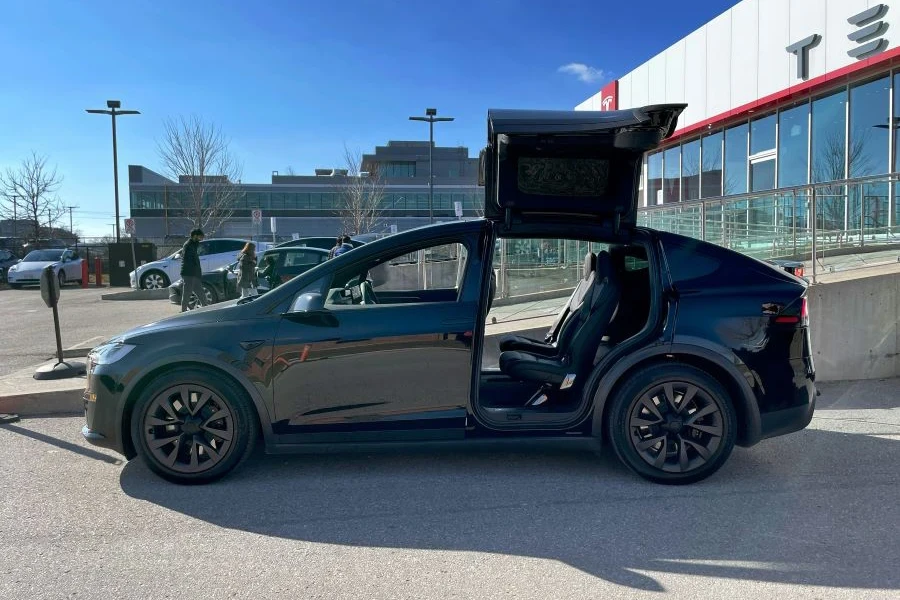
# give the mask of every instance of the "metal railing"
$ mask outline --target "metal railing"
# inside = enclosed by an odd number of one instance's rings
[[[638,225],[689,236],[719,245],[762,259],[787,259],[810,262],[813,283],[829,252],[833,256],[891,249],[900,242],[900,213],[896,201],[900,173],[848,179],[745,194],[642,208],[638,210]],[[860,260],[859,267],[867,264]]]

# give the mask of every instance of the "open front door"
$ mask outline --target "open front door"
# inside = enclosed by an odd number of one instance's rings
[[[677,120],[685,104],[652,106],[628,110],[599,112],[573,111],[491,110],[488,115],[488,145],[482,156],[482,176],[485,186],[485,217],[503,223],[508,232],[518,224],[564,222],[577,218],[589,219],[615,234],[628,231],[635,226],[639,181],[643,153],[654,148],[674,131]]]

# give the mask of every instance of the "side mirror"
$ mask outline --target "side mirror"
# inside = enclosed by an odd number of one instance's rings
[[[173,259],[176,260],[181,260],[182,256],[182,254],[181,252],[177,252],[173,255]]]
[[[325,299],[323,295],[318,293],[305,293],[300,295],[294,303],[293,312],[316,312],[324,309],[325,303]]]

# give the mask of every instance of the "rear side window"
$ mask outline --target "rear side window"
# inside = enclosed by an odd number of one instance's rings
[[[244,242],[237,240],[218,240],[214,246],[215,250],[210,253],[217,253],[238,252],[242,250],[245,244]]]
[[[715,274],[721,268],[721,261],[709,255],[705,248],[706,244],[686,238],[682,240],[664,240],[664,246],[670,275],[674,283],[685,287],[691,287]]]

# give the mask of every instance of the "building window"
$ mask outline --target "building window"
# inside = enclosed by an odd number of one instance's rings
[[[725,148],[724,195],[747,193],[747,147],[748,125],[743,124],[725,130]]]
[[[700,196],[700,139],[682,145],[681,160],[681,177],[682,201],[698,200]]]
[[[648,170],[648,181],[647,206],[662,204],[663,164],[663,154],[660,152],[656,152],[648,156],[647,166]]]
[[[845,178],[845,137],[847,90],[843,89],[838,92],[816,100],[812,104],[812,121],[811,142],[812,150],[811,173],[813,183],[827,182]]]
[[[752,121],[750,127],[750,191],[762,191],[776,188],[776,115],[772,114]]]
[[[722,144],[723,136],[722,132],[718,132],[703,137],[701,142],[702,150],[701,154],[702,158],[701,194],[701,198],[708,198],[722,195]]]
[[[664,151],[664,162],[663,203],[678,202],[680,198],[680,146],[676,146]]]
[[[808,168],[808,137],[809,105],[805,103],[790,109],[781,111],[779,115],[778,138],[778,187],[789,187],[807,184]]]
[[[888,168],[889,82],[887,76],[877,80],[850,88],[850,118],[849,177],[853,178],[886,173]]]
[[[378,166],[383,177],[400,178],[407,178],[416,177],[416,162],[412,161],[396,161],[392,162],[382,163]]]

